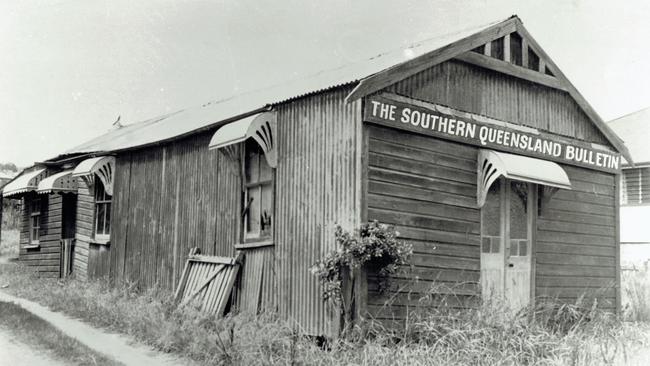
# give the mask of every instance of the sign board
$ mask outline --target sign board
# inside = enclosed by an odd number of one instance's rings
[[[482,116],[455,110],[451,108],[409,99],[400,96],[383,94],[369,97],[366,101],[363,115],[364,121],[469,144],[481,147],[536,157],[543,159],[615,173],[620,171],[621,155],[604,148],[599,148],[590,143],[540,132],[533,128],[516,125]]]

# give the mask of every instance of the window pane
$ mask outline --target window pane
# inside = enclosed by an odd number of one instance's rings
[[[486,201],[481,211],[482,217],[482,234],[492,236],[500,236],[501,221],[500,190],[500,180],[496,180],[490,188],[487,194]]]
[[[111,220],[111,205],[112,204],[108,203],[106,205],[105,228],[104,232],[107,236],[108,235],[110,234]]]
[[[528,254],[527,245],[528,247],[528,241],[520,241],[519,246],[519,255],[522,256],[527,256]]]
[[[510,182],[510,239],[527,239],[528,235],[528,227],[527,212],[526,208],[528,192],[528,184],[519,182]]]
[[[262,154],[259,155],[260,171],[260,181],[268,181],[272,179],[272,170],[270,166],[269,166],[265,156]]]
[[[492,238],[491,239],[491,252],[494,253],[499,253],[500,251],[500,237],[494,237]]]
[[[246,217],[247,229],[247,233],[260,233],[261,202],[261,187],[256,187],[248,189],[247,197],[249,202],[252,198],[252,202],[250,202],[248,211]]]
[[[261,187],[261,196],[262,194],[261,203],[261,231],[266,234],[266,233],[270,234],[270,232],[272,225],[273,206],[272,195],[272,184],[267,184]]]
[[[257,146],[249,141],[248,141],[246,146],[245,159],[245,177],[247,183],[258,182],[259,180],[259,155]]]
[[[510,240],[510,256],[518,256],[518,241],[516,240]]]
[[[490,253],[490,251],[491,241],[489,237],[483,237],[482,240],[482,253]]]
[[[105,205],[103,204],[97,204],[96,207],[97,207],[96,218],[96,234],[102,234],[105,232],[103,232],[105,220],[104,221],[105,215]]]

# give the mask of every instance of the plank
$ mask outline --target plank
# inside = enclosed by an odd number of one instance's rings
[[[403,198],[413,200],[431,202],[435,203],[472,209],[476,209],[477,204],[475,199],[470,197],[454,195],[444,192],[418,188],[414,187],[404,187],[398,184],[388,183],[371,180],[368,184],[368,188],[370,193]]]
[[[443,167],[428,163],[381,154],[369,152],[369,163],[371,167],[376,167],[415,174],[433,178],[445,179],[445,180],[470,184],[476,184],[476,172],[471,172],[447,167]]]
[[[566,88],[562,82],[554,77],[522,67],[513,64],[505,61],[483,55],[473,52],[467,52],[456,56],[454,58],[463,62],[508,75],[514,77],[559,90],[566,91]]]
[[[413,187],[439,191],[471,198],[475,199],[476,195],[476,184],[463,184],[455,182],[451,182],[440,179],[423,176],[406,172],[393,171],[388,169],[384,169],[379,167],[369,167],[369,179],[373,181],[401,184],[406,187]]]
[[[368,215],[371,220],[378,220],[379,222],[403,226],[407,226],[419,228],[422,227],[435,230],[463,233],[468,233],[477,235],[480,234],[480,227],[478,223],[472,223],[434,218],[430,217],[386,210],[382,210],[373,208],[368,208]]]

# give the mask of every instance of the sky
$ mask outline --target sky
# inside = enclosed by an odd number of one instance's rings
[[[504,19],[516,13],[532,35],[603,118],[609,120],[650,106],[650,48],[646,45],[650,34],[650,2],[643,0],[562,0],[530,1],[480,0],[427,1],[331,0],[327,1],[295,0],[271,1],[255,0],[206,1],[40,0],[1,0],[0,5],[0,162],[13,162],[23,167],[55,156],[109,130],[118,116],[127,124],[247,91],[263,88],[344,64],[361,60],[457,29]]]

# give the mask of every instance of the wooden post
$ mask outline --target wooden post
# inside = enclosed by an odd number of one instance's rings
[[[511,62],[511,39],[510,34],[508,34],[504,36],[503,47],[504,56],[503,54],[503,60],[507,62]]]
[[[525,39],[527,38],[522,37],[521,49],[522,55],[522,67],[527,68],[528,68],[528,41]]]
[[[4,207],[3,197],[1,193],[0,194],[0,244],[2,241],[2,231],[3,213],[3,205]]]

